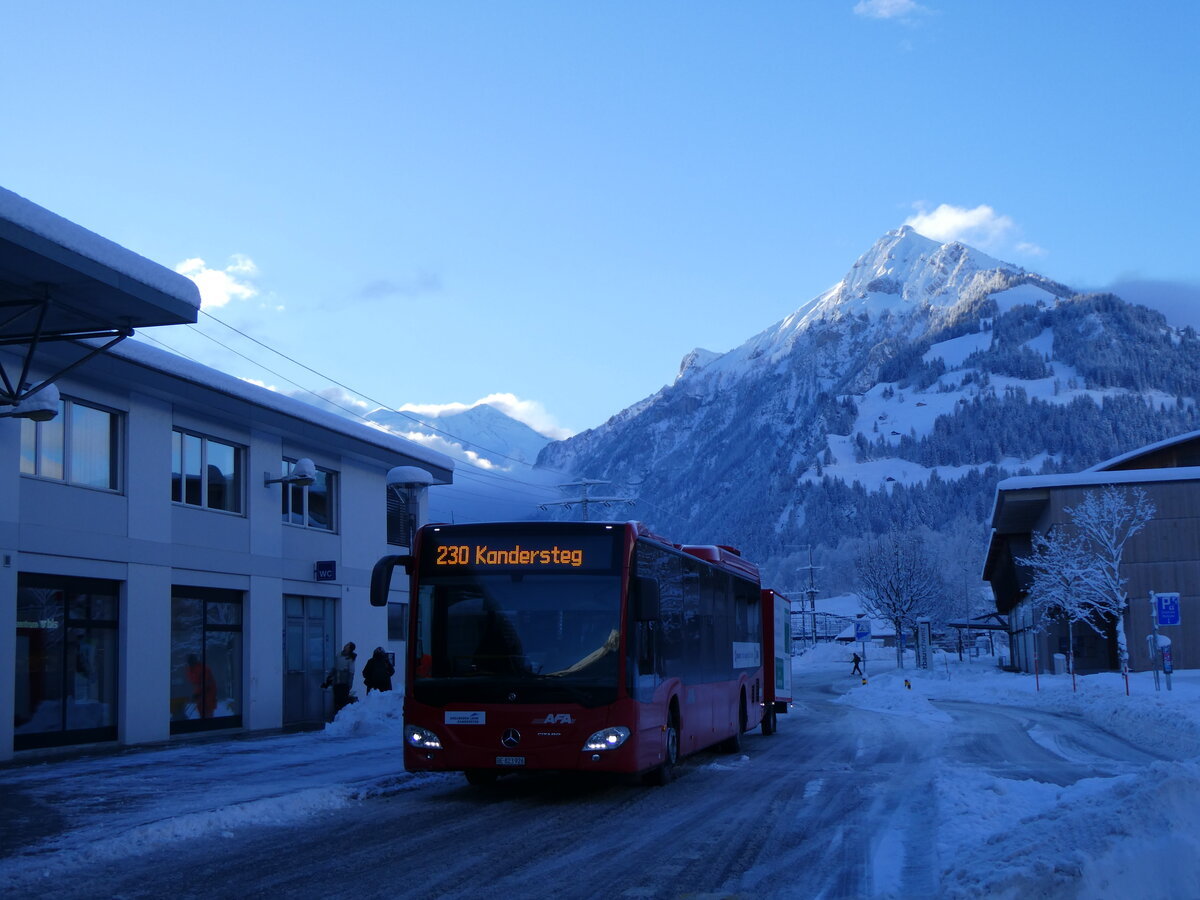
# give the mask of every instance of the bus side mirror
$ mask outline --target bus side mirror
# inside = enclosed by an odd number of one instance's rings
[[[382,558],[375,564],[372,570],[370,589],[370,602],[372,606],[383,607],[387,605],[394,568],[398,565],[402,565],[407,573],[411,573],[412,566],[414,561],[412,555],[390,555]]]
[[[640,622],[649,622],[661,620],[661,608],[659,587],[656,579],[643,576],[636,577],[635,619]]]

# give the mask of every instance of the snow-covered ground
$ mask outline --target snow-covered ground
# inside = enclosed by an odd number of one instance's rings
[[[982,774],[980,768],[944,763],[934,779],[941,894],[948,896],[1015,896],[1022,879],[1052,875],[1041,883],[1070,883],[1077,897],[1200,897],[1200,672],[1175,673],[1171,691],[1155,689],[1151,674],[1131,675],[1128,696],[1121,676],[1109,674],[1081,677],[1018,675],[999,671],[987,657],[960,662],[955,655],[935,654],[931,670],[896,669],[894,649],[869,648],[866,684],[847,676],[847,647],[824,645],[794,660],[796,681],[831,683],[840,693],[832,702],[917,721],[929,729],[931,746],[951,737],[962,724],[944,710],[956,701],[1068,714],[1097,724],[1159,758],[1137,771],[1063,784]],[[324,731],[197,742],[0,767],[0,809],[9,825],[0,828],[0,893],[27,891],[56,877],[200,836],[235,836],[251,824],[298,824],[317,813],[400,792],[421,791],[458,775],[409,775],[400,769],[400,694],[374,694],[345,709]],[[1032,726],[1028,735],[1068,762],[1078,749]]]

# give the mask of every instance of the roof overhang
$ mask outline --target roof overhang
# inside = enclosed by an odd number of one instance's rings
[[[24,382],[39,343],[97,337],[114,345],[140,327],[196,322],[201,299],[193,281],[44,209],[0,187],[0,345],[24,347],[25,358],[19,374],[0,371],[0,405],[15,405],[62,374],[34,386]]]

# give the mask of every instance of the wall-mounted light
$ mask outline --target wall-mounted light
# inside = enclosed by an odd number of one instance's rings
[[[264,486],[279,483],[299,487],[311,486],[316,481],[316,466],[310,458],[300,458],[295,461],[289,474],[276,478],[271,478],[269,472],[264,472]]]

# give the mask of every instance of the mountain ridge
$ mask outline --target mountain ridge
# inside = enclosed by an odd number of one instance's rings
[[[1160,314],[1108,294],[1088,295],[955,242],[938,243],[904,226],[881,237],[834,286],[723,355],[697,349],[685,356],[675,381],[596,427],[542,449],[537,465],[624,484],[645,502],[638,513],[653,526],[693,541],[736,544],[783,577],[794,545],[823,545],[830,551],[883,528],[904,524],[944,533],[956,518],[958,530],[979,530],[1000,476],[1081,466],[1197,425],[1196,399],[1200,386],[1200,344],[1192,330],[1175,331]],[[831,518],[827,508],[834,496],[851,514]],[[1091,431],[1072,438],[1072,421]]]

